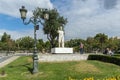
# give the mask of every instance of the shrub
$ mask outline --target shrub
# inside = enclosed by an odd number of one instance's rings
[[[120,54],[115,54],[112,56],[120,57]]]
[[[88,60],[97,60],[101,61],[115,64],[120,66],[120,58],[118,57],[105,55],[89,55],[88,58]]]

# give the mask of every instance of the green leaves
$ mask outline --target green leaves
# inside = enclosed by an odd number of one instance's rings
[[[11,50],[14,50],[15,48],[15,44],[14,40],[12,40],[10,35],[5,32],[4,32],[1,38],[1,43],[0,41],[1,45],[0,46],[2,50],[9,50],[7,51]]]
[[[33,49],[34,44],[33,46],[34,42],[34,39],[28,36],[26,37],[24,37],[17,40],[16,42],[19,48],[20,47],[21,49],[30,50],[32,47]]]

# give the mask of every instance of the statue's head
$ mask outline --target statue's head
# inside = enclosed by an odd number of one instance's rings
[[[61,25],[59,30],[63,30]]]

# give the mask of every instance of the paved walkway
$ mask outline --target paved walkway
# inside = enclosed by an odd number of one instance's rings
[[[40,54],[39,57],[39,61],[42,62],[50,62],[63,61],[76,61],[83,60],[87,60],[88,56],[88,54]]]
[[[4,61],[0,63],[0,68],[1,68],[10,63],[20,57],[18,56],[15,56],[11,57]]]

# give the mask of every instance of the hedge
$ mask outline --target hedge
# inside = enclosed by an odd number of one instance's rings
[[[112,56],[120,57],[120,54],[115,54]]]
[[[97,60],[101,61],[115,64],[120,66],[120,58],[118,57],[106,55],[89,55],[88,58],[88,60]]]

